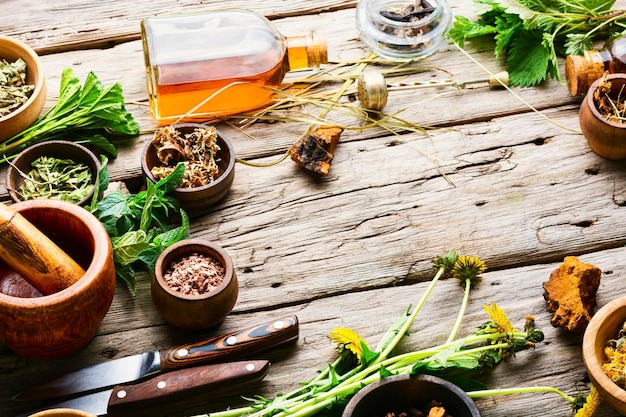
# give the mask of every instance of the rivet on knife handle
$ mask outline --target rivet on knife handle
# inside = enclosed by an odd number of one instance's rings
[[[281,344],[298,339],[299,325],[297,316],[288,316],[242,330],[218,336],[198,342],[178,346],[160,352],[161,368],[165,371],[203,364],[227,361],[231,357],[239,357],[256,353]]]
[[[219,395],[262,380],[267,373],[270,365],[267,360],[249,360],[206,365],[179,370],[172,372],[160,374],[141,383],[117,386],[113,390],[109,400],[107,414],[112,415],[122,414],[127,415],[128,411],[133,411],[133,415],[151,415],[148,411],[166,404],[170,406],[198,395],[203,397]]]

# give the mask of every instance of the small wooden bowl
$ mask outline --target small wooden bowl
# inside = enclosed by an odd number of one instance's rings
[[[46,82],[42,65],[38,56],[33,49],[24,43],[14,38],[0,35],[0,59],[4,59],[8,62],[13,62],[19,58],[21,58],[25,61],[27,74],[26,79],[27,84],[35,85],[34,90],[28,100],[22,105],[14,111],[0,118],[0,143],[10,138],[31,126],[38,119],[45,104],[47,92]]]
[[[14,202],[18,202],[23,201],[19,192],[20,188],[24,183],[25,179],[22,174],[26,175],[32,168],[31,163],[40,157],[45,156],[61,159],[69,159],[77,163],[82,163],[88,167],[92,176],[92,183],[95,185],[98,180],[98,173],[101,168],[101,164],[96,155],[90,150],[84,146],[74,142],[62,140],[52,140],[38,143],[23,150],[12,162],[7,169],[5,185],[9,195]],[[84,206],[92,202],[95,187],[94,187],[90,193],[76,204]]]
[[[73,409],[61,408],[53,409],[41,411],[30,415],[29,417],[96,417],[95,415],[78,410]]]
[[[622,415],[626,415],[626,391],[613,382],[602,370],[602,364],[607,360],[603,350],[610,339],[616,339],[626,320],[626,297],[620,297],[610,302],[601,308],[594,314],[587,327],[583,336],[582,355],[587,372],[592,382],[603,399]]]
[[[396,416],[403,411],[415,408],[420,409],[433,400],[441,402],[447,413],[455,417],[479,417],[480,413],[472,399],[459,387],[441,378],[428,375],[411,376],[407,374],[403,374],[384,378],[365,387],[354,395],[345,408],[342,417],[362,417],[385,416],[389,412],[396,412]]]
[[[15,272],[0,260],[0,341],[15,353],[30,359],[57,359],[76,352],[87,344],[95,335],[113,300],[116,283],[116,276],[109,236],[99,220],[83,208],[68,202],[41,199],[16,203],[10,206],[33,224],[82,267],[86,272],[76,283],[59,292],[43,296]]]
[[[213,182],[204,186],[191,188],[178,187],[173,191],[173,195],[180,203],[182,208],[191,216],[201,215],[205,211],[214,205],[226,196],[232,185],[235,173],[235,154],[234,149],[231,143],[219,130],[217,133],[217,141],[220,148],[218,155],[219,161],[217,161],[219,169],[218,175]],[[160,163],[157,157],[155,148],[150,141],[143,149],[141,164],[143,173],[150,180],[156,184],[157,180],[151,172],[152,168]],[[191,123],[172,125],[184,135],[192,132],[197,128],[206,128],[207,126],[201,124]]]
[[[207,329],[220,325],[234,307],[238,297],[238,282],[231,258],[219,245],[199,239],[186,239],[172,245],[162,252],[156,263],[151,285],[151,292],[153,303],[164,320],[177,327],[192,330]],[[198,295],[187,295],[172,289],[165,280],[164,276],[171,264],[195,253],[214,258],[225,268],[225,278],[216,289],[210,292]]]
[[[582,132],[592,150],[599,156],[612,160],[621,160],[626,159],[626,123],[621,123],[610,121],[602,116],[595,105],[593,96],[598,86],[604,80],[600,78],[593,83],[589,88],[587,94],[582,101],[579,113],[579,121]],[[611,92],[612,96],[617,97],[622,88],[626,87],[626,74],[610,74],[604,78],[612,83]]]

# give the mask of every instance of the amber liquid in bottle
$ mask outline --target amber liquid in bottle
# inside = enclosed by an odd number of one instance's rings
[[[621,73],[626,72],[626,37],[620,36],[606,43],[603,49],[585,51],[583,56],[568,56],[566,59],[566,76],[571,95],[575,96],[585,93],[591,84],[606,72],[613,73]]]
[[[285,37],[275,30],[267,19],[252,12],[241,10],[228,10],[200,14],[150,18],[142,20],[142,36],[151,113],[161,125],[184,121],[199,121],[246,112],[265,106],[269,103],[288,71],[304,68],[314,68],[327,61],[325,41],[312,32],[304,36]]]
[[[278,88],[290,66],[297,68],[307,67],[308,61],[305,46],[288,49],[288,59],[284,59],[287,51],[279,58],[268,56],[268,62],[279,62],[263,72],[242,77],[233,77],[228,75],[227,68],[239,68],[241,73],[250,73],[246,69],[246,57],[235,57],[227,60],[221,59],[219,62],[187,65],[183,64],[171,64],[172,68],[165,65],[157,67],[161,82],[156,84],[156,99],[152,101],[152,112],[160,119],[169,119],[182,117],[189,112],[195,114],[194,118],[205,119],[240,113],[263,107],[271,100],[274,93],[271,89],[263,87]],[[186,70],[212,74],[212,79],[201,81],[180,83],[167,81],[176,77],[169,77],[171,71],[178,73]]]

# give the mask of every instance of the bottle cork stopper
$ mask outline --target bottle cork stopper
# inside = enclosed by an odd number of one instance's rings
[[[592,83],[603,75],[605,70],[602,60],[597,51],[586,51],[584,56],[576,55],[571,55],[566,57],[565,68],[566,77],[570,94],[574,96],[585,94]]]
[[[321,64],[328,64],[327,42],[325,37],[318,35],[316,31],[311,31],[306,47],[307,51],[307,54],[310,66],[314,68],[319,68]]]

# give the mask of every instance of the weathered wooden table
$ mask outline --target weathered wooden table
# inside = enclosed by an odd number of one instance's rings
[[[327,336],[333,328],[344,326],[359,332],[373,347],[396,318],[419,299],[433,275],[431,261],[450,250],[482,258],[488,267],[479,286],[473,290],[462,332],[468,333],[486,320],[482,305],[497,302],[520,328],[527,314],[534,314],[546,337],[534,350],[522,352],[482,378],[490,388],[550,385],[572,394],[589,389],[581,355],[581,337],[551,326],[542,285],[568,254],[603,270],[597,305],[602,306],[625,291],[626,165],[600,158],[590,150],[578,127],[579,98],[570,96],[566,87],[551,79],[539,87],[507,90],[476,86],[459,90],[446,88],[393,92],[384,112],[401,111],[402,118],[422,127],[432,127],[428,134],[400,132],[397,136],[376,128],[358,129],[360,121],[335,115],[337,123],[356,128],[344,131],[327,177],[311,176],[289,159],[267,169],[238,164],[233,188],[225,200],[192,223],[191,236],[218,242],[232,256],[240,282],[240,295],[232,315],[215,331],[192,334],[167,326],[155,311],[150,298],[148,273],[141,272],[136,298],[120,282],[113,303],[94,340],[78,354],[56,361],[30,361],[0,346],[0,415],[8,417],[30,410],[37,404],[11,401],[13,395],[32,384],[79,367],[186,342],[294,313],[300,319],[300,337],[297,343],[266,353],[273,364],[264,382],[240,394],[270,397],[314,376],[318,368],[335,359],[337,350]],[[26,41],[42,55],[50,96],[54,98],[63,68],[71,67],[81,79],[91,70],[107,85],[120,81],[130,110],[142,126],[142,134],[120,146],[120,156],[110,163],[111,180],[142,185],[140,153],[156,125],[148,113],[139,20],[145,16],[232,6],[253,9],[271,18],[283,34],[299,34],[312,28],[328,38],[330,61],[357,60],[368,52],[359,39],[354,22],[356,0],[182,2],[4,0],[0,32]],[[439,282],[401,348],[406,351],[445,342],[463,295],[457,280],[448,279]],[[274,162],[308,127],[298,123],[256,123],[246,130],[251,138],[223,123],[219,127],[233,142],[238,158],[258,162]],[[476,400],[484,417],[569,415],[569,404],[554,394],[525,394]],[[446,45],[423,63],[427,68],[409,79],[427,80],[448,77],[467,79],[486,76],[484,69],[452,45]],[[501,70],[491,50],[466,46],[472,58],[493,72]],[[244,403],[237,394],[200,410],[207,412]],[[455,14],[474,15],[471,0],[451,2]],[[198,411],[196,403],[177,411],[176,416]],[[598,416],[614,416],[618,413],[603,404]],[[8,203],[6,191],[1,187],[0,199]]]

